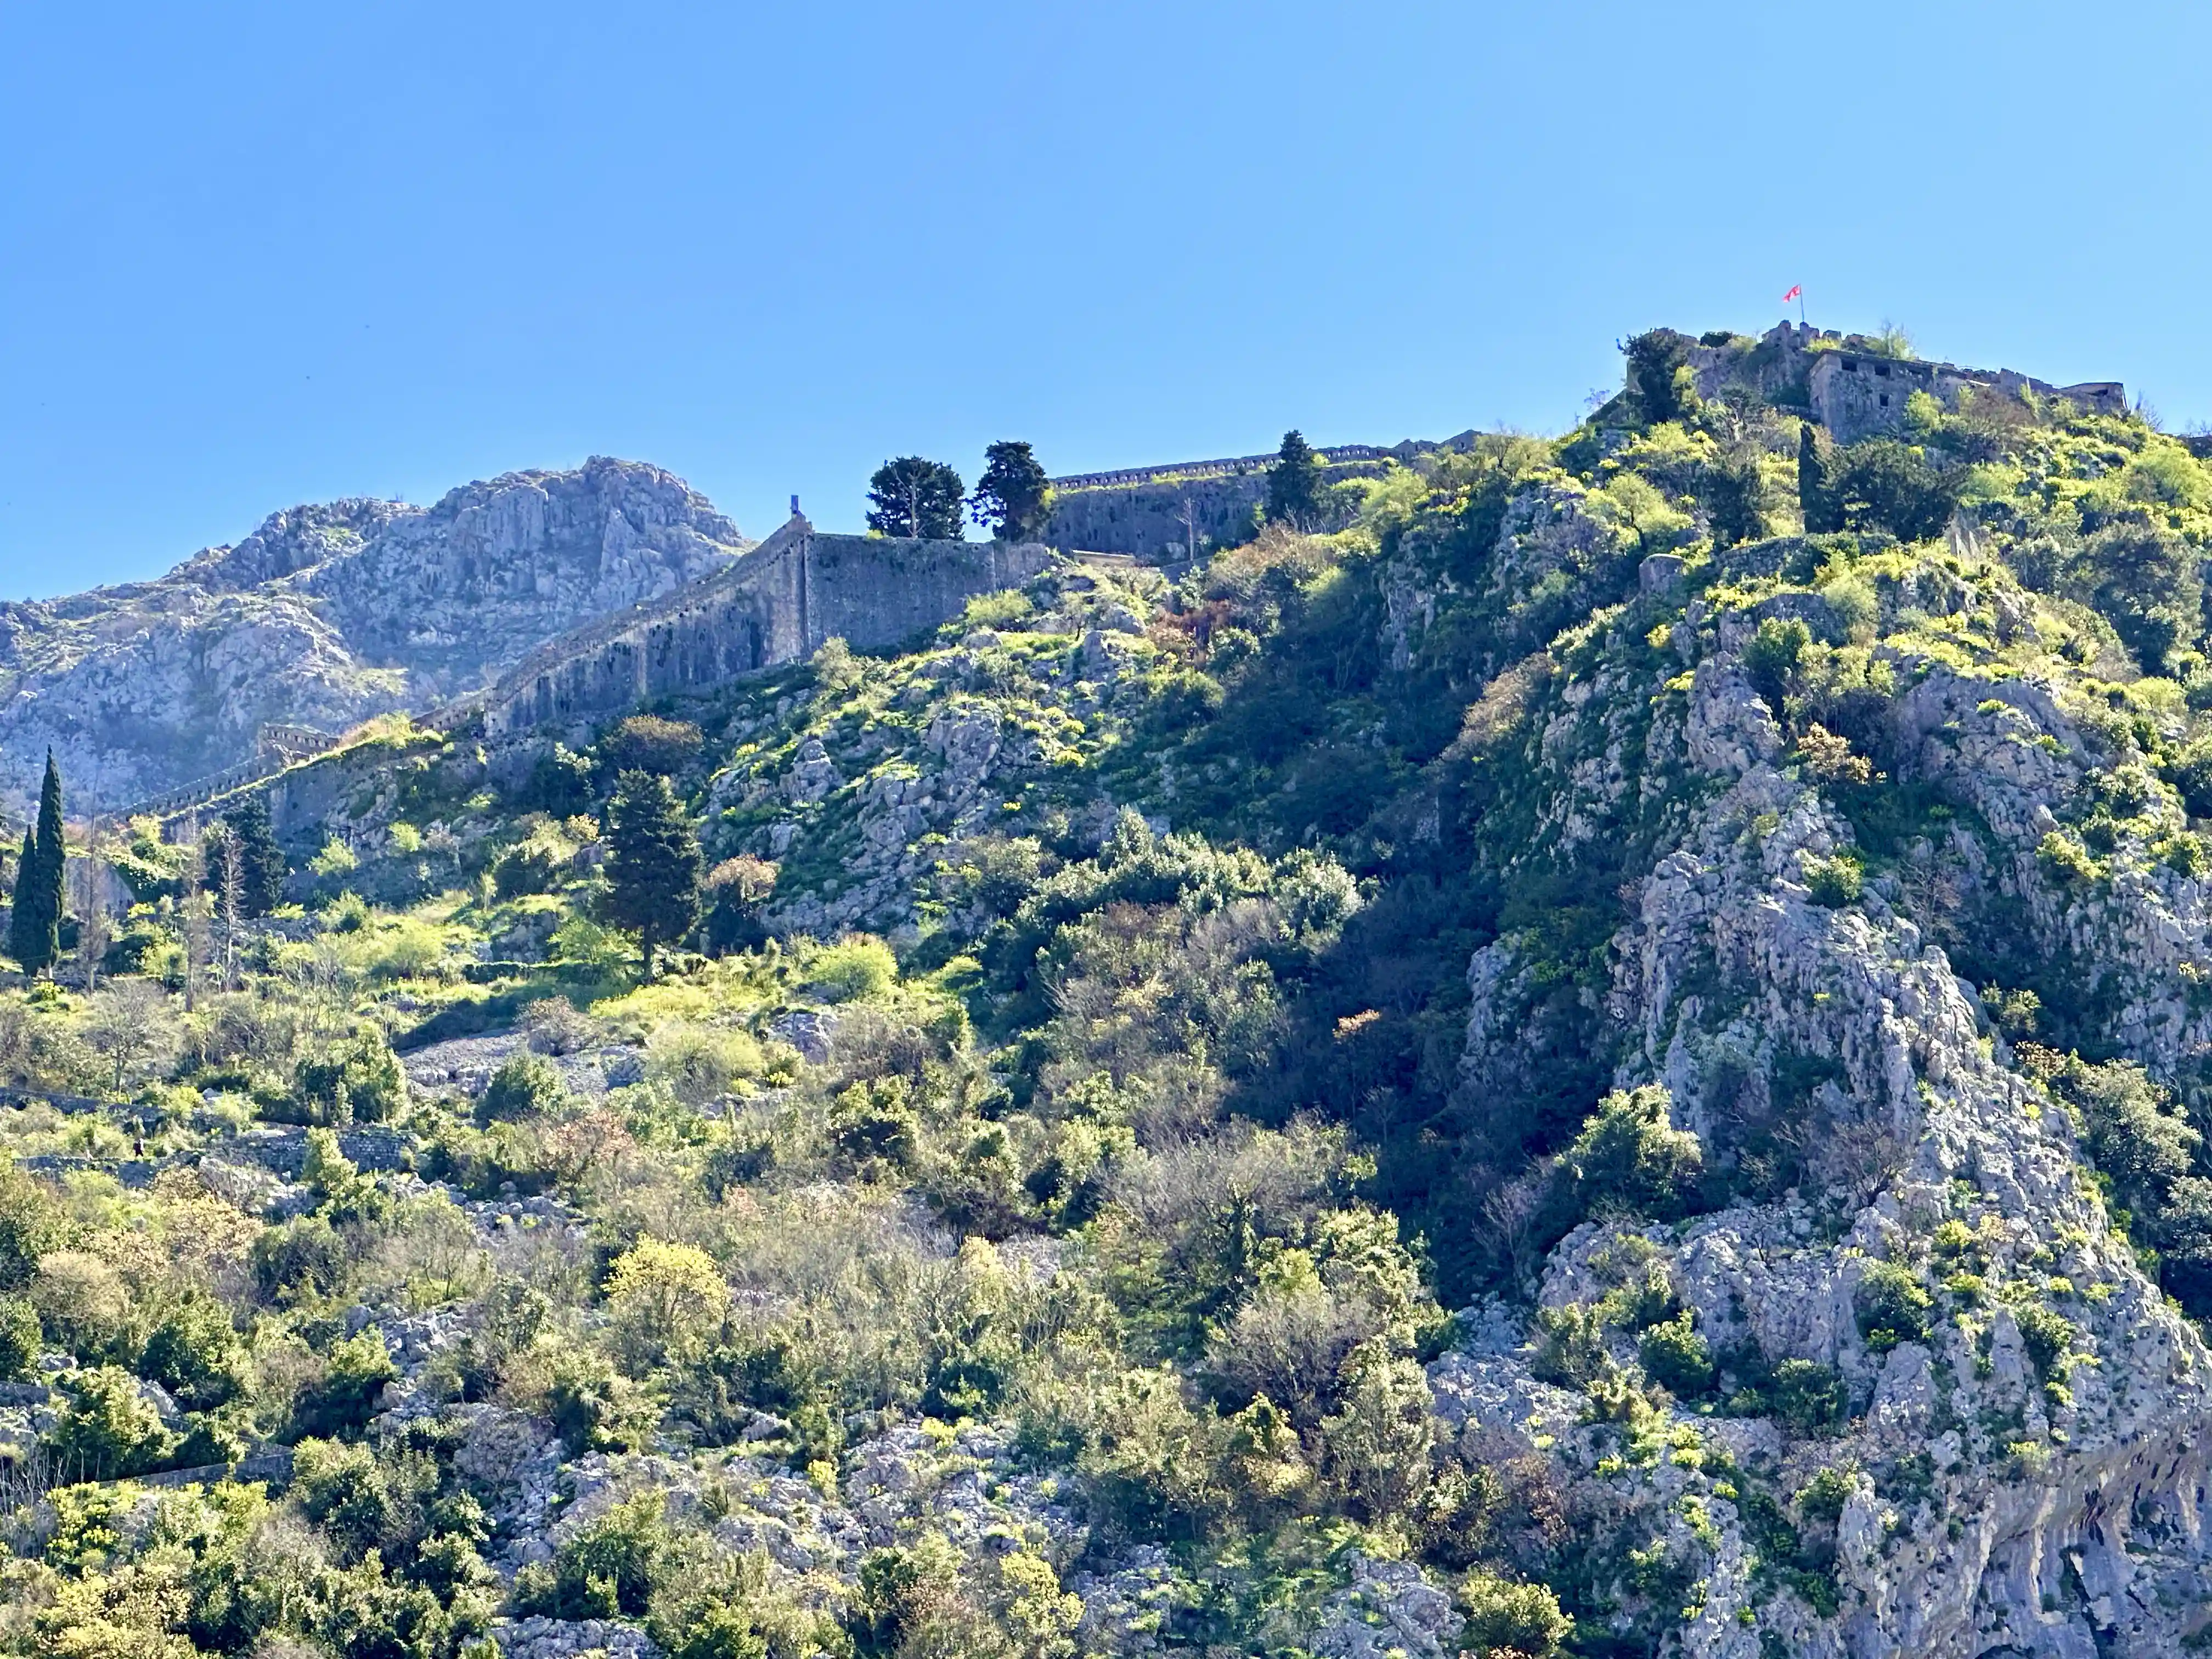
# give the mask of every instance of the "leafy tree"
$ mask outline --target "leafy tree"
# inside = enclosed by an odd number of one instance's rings
[[[710,907],[705,927],[705,947],[717,954],[758,946],[767,936],[759,919],[761,909],[773,894],[780,872],[777,864],[750,854],[741,854],[717,864],[704,878],[703,892]]]
[[[1267,518],[1299,529],[1310,528],[1319,519],[1322,461],[1297,429],[1293,428],[1284,435],[1275,463],[1267,470]]]
[[[654,977],[656,947],[686,934],[698,920],[702,859],[690,818],[665,777],[639,771],[622,773],[611,808],[608,836],[610,845],[608,912],[617,924],[641,933],[646,978]]]
[[[396,1058],[380,1032],[371,1029],[350,1042],[301,1060],[296,1072],[296,1091],[304,1121],[318,1125],[345,1127],[356,1122],[384,1122],[394,1116],[405,1099],[405,1084]]]
[[[1716,546],[1725,548],[1764,536],[1766,489],[1757,452],[1747,445],[1729,452],[1705,469],[1705,489],[1709,520]]]
[[[2195,647],[2202,628],[2203,587],[2197,555],[2180,537],[2150,525],[2112,525],[2092,538],[2066,570],[2068,590],[2108,621],[2147,673],[2163,672],[2173,655]]]
[[[727,1285],[713,1260],[697,1248],[647,1237],[614,1262],[606,1283],[607,1302],[617,1342],[634,1372],[647,1369],[670,1357],[694,1352],[720,1323],[730,1301]]]
[[[1848,447],[1842,453],[1833,485],[1840,527],[1850,530],[1885,529],[1905,542],[1926,540],[1942,534],[1955,510],[1961,478],[1959,473],[1942,471],[1931,465],[1918,449],[1893,439],[1875,437]]]
[[[866,516],[867,527],[887,536],[951,540],[963,538],[961,511],[964,486],[957,472],[947,465],[915,455],[890,459],[871,477],[869,495],[871,508]]]
[[[257,791],[224,816],[222,821],[230,832],[226,850],[239,861],[242,915],[250,918],[265,916],[283,901],[283,886],[288,870],[283,853],[274,837],[267,796]],[[210,872],[210,880],[221,886],[222,875]]]
[[[1694,411],[1697,404],[1693,378],[1686,359],[1691,338],[1671,329],[1659,328],[1633,337],[1621,348],[1626,356],[1629,385],[1647,423],[1676,421]]]
[[[35,833],[27,832],[15,888],[10,924],[10,950],[27,975],[35,976],[48,970],[60,954],[59,927],[64,904],[65,862],[59,772],[52,750],[48,751]]]
[[[699,755],[704,737],[697,725],[647,714],[630,716],[617,723],[598,744],[598,756],[604,775],[618,776],[623,771],[639,770],[674,776]]]
[[[1047,477],[1028,442],[1008,441],[991,444],[986,450],[986,467],[969,501],[969,513],[975,524],[988,528],[995,538],[1012,541],[1031,540],[1042,533],[1049,511],[1050,494]]]

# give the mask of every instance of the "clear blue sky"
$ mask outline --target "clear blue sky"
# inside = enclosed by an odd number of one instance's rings
[[[2069,380],[2121,377],[2176,427],[2212,416],[2203,76],[2212,12],[2183,4],[426,4],[21,3],[0,19],[0,596],[48,595],[155,573],[292,502],[366,494],[428,501],[465,479],[611,453],[672,467],[757,536],[797,491],[818,524],[857,528],[866,474],[888,454],[920,451],[975,474],[986,441],[1024,436],[1054,472],[1264,449],[1293,424],[1317,441],[1389,441],[1502,422],[1559,430],[1618,374],[1617,338],[1650,324],[1762,329],[1798,281],[1817,325],[1905,325],[1926,354]]]

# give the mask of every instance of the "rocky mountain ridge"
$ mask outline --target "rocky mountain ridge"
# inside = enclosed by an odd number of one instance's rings
[[[596,458],[573,471],[521,471],[455,489],[429,507],[358,499],[278,512],[238,544],[206,550],[157,580],[0,608],[0,797],[19,807],[49,746],[76,783],[74,810],[107,811],[244,760],[270,724],[341,731],[379,713],[425,708],[483,685],[554,635],[711,574],[751,544],[683,481],[652,465]]]

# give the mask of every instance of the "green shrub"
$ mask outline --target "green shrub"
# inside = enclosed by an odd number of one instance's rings
[[[767,1064],[759,1044],[744,1030],[727,1026],[703,1026],[672,1022],[655,1032],[648,1046],[648,1075],[665,1084],[681,1103],[696,1108],[731,1094],[741,1080],[760,1076]]]
[[[1878,1353],[1886,1352],[1902,1342],[1923,1340],[1928,1334],[1927,1315],[1933,1299],[1910,1270],[1897,1263],[1879,1261],[1869,1263],[1855,1290],[1854,1302],[1859,1331],[1870,1349]]]
[[[2041,1378],[2051,1379],[2070,1351],[2077,1333],[2073,1323],[2052,1309],[2038,1302],[2015,1305],[2012,1311],[2029,1358]]]
[[[379,1408],[385,1385],[400,1376],[377,1331],[368,1329],[331,1345],[319,1379],[304,1390],[295,1403],[292,1425],[295,1432],[324,1437],[349,1435],[361,1430]]]
[[[356,1558],[383,1540],[393,1520],[392,1495],[374,1454],[366,1446],[311,1437],[300,1440],[295,1448],[290,1492],[306,1514],[350,1556]]]
[[[1660,1219],[1674,1219],[1687,1212],[1702,1168],[1702,1148],[1696,1135],[1671,1125],[1671,1097],[1662,1085],[1644,1085],[1631,1092],[1616,1091],[1607,1096],[1559,1161],[1553,1174],[1554,1201],[1564,1205],[1568,1224],[1590,1215],[1622,1211]]]
[[[139,1366],[140,1373],[168,1390],[185,1409],[203,1411],[224,1405],[245,1394],[250,1383],[250,1360],[225,1307],[211,1299],[194,1295],[166,1315],[149,1335]]]
[[[1714,1382],[1716,1368],[1705,1339],[1693,1329],[1693,1316],[1686,1310],[1672,1319],[1654,1323],[1644,1331],[1638,1341],[1638,1356],[1648,1376],[1678,1396],[1689,1397],[1704,1393]]]
[[[2104,873],[2102,866],[2093,858],[2079,839],[2059,829],[2046,833],[2036,848],[2039,860],[2046,870],[2061,879],[2087,884],[2099,880]]]
[[[1863,872],[1857,855],[1847,849],[1828,858],[1808,857],[1804,862],[1810,902],[1831,908],[1840,908],[1857,902],[1863,892]]]
[[[18,1290],[30,1283],[42,1255],[60,1247],[72,1230],[65,1212],[49,1190],[9,1162],[0,1163],[0,1290]]]
[[[704,736],[698,726],[647,714],[630,716],[618,722],[597,744],[597,762],[600,775],[611,778],[633,769],[670,777],[680,772],[699,756]]]
[[[652,1396],[636,1382],[616,1371],[609,1361],[595,1350],[570,1347],[559,1350],[551,1364],[546,1393],[546,1412],[552,1426],[573,1456],[593,1450],[622,1451],[646,1443],[658,1422],[660,1413]]]
[[[1764,1392],[1775,1416],[1789,1426],[1802,1432],[1814,1432],[1829,1428],[1842,1421],[1845,1402],[1842,1377],[1834,1368],[1809,1360],[1791,1358],[1776,1364]]]
[[[16,1295],[0,1295],[0,1381],[11,1382],[24,1380],[32,1375],[43,1348],[41,1328],[36,1310],[29,1300]]]
[[[677,1540],[665,1516],[665,1493],[652,1490],[617,1504],[561,1545],[555,1556],[550,1590],[541,1611],[557,1618],[580,1619],[642,1615],[673,1563]]]
[[[155,1410],[141,1398],[136,1379],[118,1367],[102,1366],[79,1372],[70,1382],[70,1400],[46,1437],[46,1450],[58,1469],[70,1479],[103,1480],[124,1478],[161,1467],[175,1444],[175,1437],[164,1427]]]
[[[262,1296],[278,1305],[293,1305],[333,1294],[347,1280],[350,1261],[345,1243],[325,1217],[319,1215],[295,1216],[282,1225],[264,1231],[254,1241],[249,1256]]]
[[[1460,1583],[1457,1600],[1466,1624],[1460,1638],[1463,1651],[1475,1659],[1556,1659],[1573,1635],[1575,1620],[1563,1611],[1555,1593],[1546,1584],[1516,1583],[1477,1569]]]
[[[551,824],[541,824],[519,842],[507,849],[493,864],[494,893],[502,900],[555,891],[573,864],[579,848],[562,830]]]
[[[888,945],[879,939],[866,934],[854,934],[819,951],[807,964],[808,981],[822,994],[841,1002],[878,996],[897,981],[896,960]]]
[[[405,1082],[396,1058],[379,1031],[368,1030],[354,1040],[301,1061],[295,1073],[295,1091],[300,1109],[295,1121],[344,1127],[356,1122],[381,1123],[394,1116],[405,1101]]]
[[[525,1049],[508,1057],[492,1075],[478,1103],[479,1114],[487,1122],[519,1120],[557,1109],[567,1098],[566,1085],[561,1073],[548,1060]]]
[[[1569,1303],[1556,1309],[1540,1309],[1535,1319],[1542,1339],[1530,1368],[1539,1379],[1564,1388],[1583,1389],[1613,1367],[1607,1349],[1605,1322],[1598,1310],[1581,1303]]]
[[[1794,681],[1800,662],[1813,643],[1809,629],[1801,618],[1762,618],[1755,633],[1742,649],[1742,662],[1747,678],[1778,719],[1784,717],[1787,694]]]
[[[921,1133],[920,1117],[908,1100],[905,1079],[896,1075],[867,1083],[856,1083],[842,1092],[832,1104],[829,1127],[836,1146],[865,1169],[884,1164],[897,1170],[912,1166],[920,1152]]]

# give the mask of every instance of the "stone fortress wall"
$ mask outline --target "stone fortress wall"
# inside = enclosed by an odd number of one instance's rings
[[[1186,559],[1194,536],[1200,550],[1248,538],[1254,509],[1266,499],[1267,471],[1276,458],[1271,453],[1075,475],[1053,479],[1054,501],[1042,540],[1060,550],[1117,553],[1169,563]],[[1471,431],[1442,441],[1407,441],[1391,447],[1355,444],[1316,450],[1328,483],[1381,474],[1392,461],[1409,465],[1423,455],[1466,447],[1476,435]]]
[[[1839,444],[1870,436],[1896,434],[1905,429],[1906,400],[1914,391],[1926,392],[1950,407],[1970,388],[2066,399],[2094,412],[2124,413],[2128,407],[2124,386],[2118,381],[2093,381],[2059,386],[2008,369],[1986,370],[1949,363],[1893,357],[1865,349],[1860,337],[1784,321],[1753,343],[1736,336],[1709,345],[1701,340],[1692,344],[1688,356],[1701,397],[1717,397],[1732,386],[1744,386],[1778,406],[1819,422]]]
[[[797,513],[781,528],[722,570],[652,601],[552,641],[507,673],[489,690],[451,704],[434,719],[447,729],[480,715],[484,736],[494,742],[532,732],[584,726],[646,701],[721,684],[751,672],[805,658],[834,635],[864,651],[893,645],[957,616],[970,598],[1027,582],[1056,557],[1042,544],[969,543],[822,534]]]

